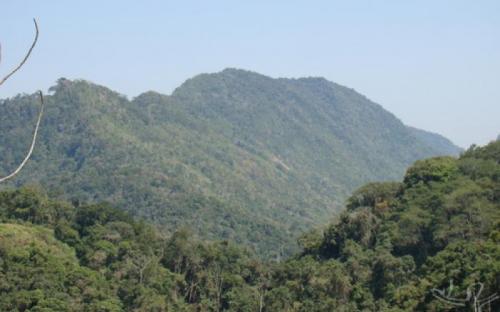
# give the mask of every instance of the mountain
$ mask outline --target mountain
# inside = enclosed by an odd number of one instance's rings
[[[481,147],[472,147],[458,158],[440,157],[418,161],[408,169],[401,182],[374,182],[361,187],[348,199],[346,208],[331,224],[304,235],[300,240],[302,250],[283,262],[261,262],[246,249],[228,241],[207,242],[198,240],[185,228],[167,236],[161,235],[152,225],[136,221],[121,210],[102,204],[69,203],[52,199],[38,189],[25,187],[10,191],[0,191],[0,311],[242,311],[285,312],[376,311],[457,311],[472,311],[476,298],[485,303],[483,311],[500,311],[500,300],[484,301],[499,292],[500,280],[500,141]],[[446,302],[446,297],[460,299]]]
[[[228,239],[248,245],[266,258],[292,253],[296,236],[327,220],[340,208],[350,192],[366,182],[401,178],[407,166],[418,159],[438,155],[455,154],[458,150],[454,145],[438,136],[419,132],[406,126],[393,115],[353,90],[320,78],[274,79],[248,71],[229,69],[213,74],[201,74],[185,82],[169,96],[149,91],[131,100],[104,87],[81,80],[72,81],[62,78],[50,91],[54,93],[46,97],[47,107],[36,149],[31,161],[13,184],[39,183],[53,194],[74,201],[108,201],[139,217],[154,221],[165,233],[187,226],[206,239]],[[38,107],[37,97],[33,95],[21,95],[0,101],[0,173],[5,173],[22,159],[28,144]]]
[[[455,145],[448,139],[438,134],[419,129],[412,127],[408,127],[418,139],[430,146],[439,151],[445,155],[456,155],[460,154],[463,150]]]
[[[408,169],[402,182],[371,183],[355,191],[347,202],[346,210],[333,222],[322,231],[311,232],[301,239],[302,252],[289,260],[277,270],[266,303],[267,310],[274,311],[473,311],[476,298],[485,311],[500,311],[499,295],[500,283],[500,142],[494,142],[482,147],[472,147],[461,155],[459,159],[448,157],[439,157],[417,161]]]

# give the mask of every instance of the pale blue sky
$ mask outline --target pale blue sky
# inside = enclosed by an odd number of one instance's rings
[[[500,1],[401,1],[271,1],[88,1],[46,1],[0,0],[0,40],[2,44],[4,61],[0,69],[1,74],[18,62],[29,45],[33,35],[31,17],[37,17],[41,30],[39,45],[26,67],[0,90],[0,98],[40,89],[47,90],[59,77],[88,79],[132,97],[149,89],[169,94],[186,79],[203,72],[216,72],[230,66],[256,71],[274,77],[320,76],[355,89],[380,104],[410,125],[441,133],[463,147],[476,143],[483,144],[500,134]]]

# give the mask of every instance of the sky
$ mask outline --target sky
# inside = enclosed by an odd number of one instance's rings
[[[462,147],[489,142],[500,134],[500,1],[425,0],[415,1],[388,0],[382,1],[313,1],[276,0],[228,1],[126,1],[0,0],[0,41],[2,45],[1,75],[18,63],[30,45],[34,34],[32,18],[37,17],[41,32],[39,43],[25,67],[0,88],[0,98],[47,89],[59,78],[90,80],[131,97],[149,90],[169,94],[187,79],[200,73],[217,72],[228,67],[247,69],[273,77],[296,77],[319,76],[355,89],[394,114],[406,124],[442,134]]]

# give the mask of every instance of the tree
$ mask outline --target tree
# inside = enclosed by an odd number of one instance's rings
[[[30,158],[33,152],[42,116],[43,115],[44,103],[43,95],[41,91],[39,91],[38,94],[40,98],[41,107],[38,116],[31,144],[29,149],[25,157],[18,167],[5,177],[0,177],[0,183],[4,182],[12,178],[18,174],[23,168],[26,164]],[[34,19],[35,33],[35,37],[31,46],[27,53],[23,59],[18,66],[8,73],[5,77],[0,80],[0,87],[12,76],[19,70],[21,69],[28,59],[37,43],[39,35],[39,30],[38,25],[36,19]],[[0,47],[0,65],[2,60],[1,55],[1,44]]]

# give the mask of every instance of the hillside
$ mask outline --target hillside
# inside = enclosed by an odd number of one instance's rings
[[[418,139],[423,142],[442,153],[442,155],[458,155],[463,150],[456,146],[449,140],[441,135],[412,127],[408,127]]]
[[[185,82],[169,96],[148,91],[131,100],[104,87],[83,81],[60,80],[46,99],[47,107],[39,141],[32,160],[14,183],[39,183],[54,195],[75,201],[108,201],[137,216],[154,221],[165,233],[186,225],[207,239],[230,239],[249,246],[268,258],[291,252],[297,235],[328,219],[340,208],[350,192],[368,181],[401,179],[406,167],[417,159],[459,151],[451,143],[432,134],[418,135],[379,105],[352,90],[321,78],[275,79],[242,70],[228,69],[219,73],[199,75]],[[21,159],[29,139],[32,122],[38,109],[36,96],[22,95],[0,101],[0,172],[6,172]]]
[[[481,300],[497,294],[500,289],[500,141],[483,147],[474,147],[465,152],[458,160],[448,157],[440,157],[418,161],[408,169],[402,182],[371,183],[359,189],[349,198],[346,211],[323,231],[312,232],[301,239],[303,249],[302,253],[290,260],[278,271],[269,297],[273,298],[270,311],[473,311],[473,300],[465,300],[467,293],[474,294]],[[483,311],[499,311],[500,305],[498,299],[488,304],[484,301]],[[463,299],[462,306],[446,303],[435,296]]]
[[[28,309],[32,311],[110,311],[106,308],[120,306],[119,300],[109,296],[111,290],[104,277],[91,269],[80,266],[74,249],[56,239],[52,231],[47,228],[39,226],[0,223],[0,250],[2,267],[0,271],[1,282],[0,287],[0,310],[5,311],[24,311]]]
[[[303,250],[284,262],[260,262],[247,250],[228,241],[210,242],[197,240],[184,228],[167,237],[160,234],[151,225],[135,221],[120,210],[105,204],[72,204],[51,199],[39,190],[29,188],[0,192],[0,311],[11,311],[210,311],[316,312],[347,311],[472,311],[471,300],[458,307],[443,302],[433,296],[432,289],[446,290],[440,294],[461,299],[466,298],[468,288],[478,294],[478,288],[469,288],[479,281],[484,285],[481,299],[499,292],[500,286],[500,141],[484,147],[471,148],[458,159],[440,157],[418,161],[408,169],[402,182],[379,182],[366,185],[354,192],[348,201],[345,212],[323,230],[313,231],[299,239]],[[499,311],[500,300],[484,306],[483,311]]]

